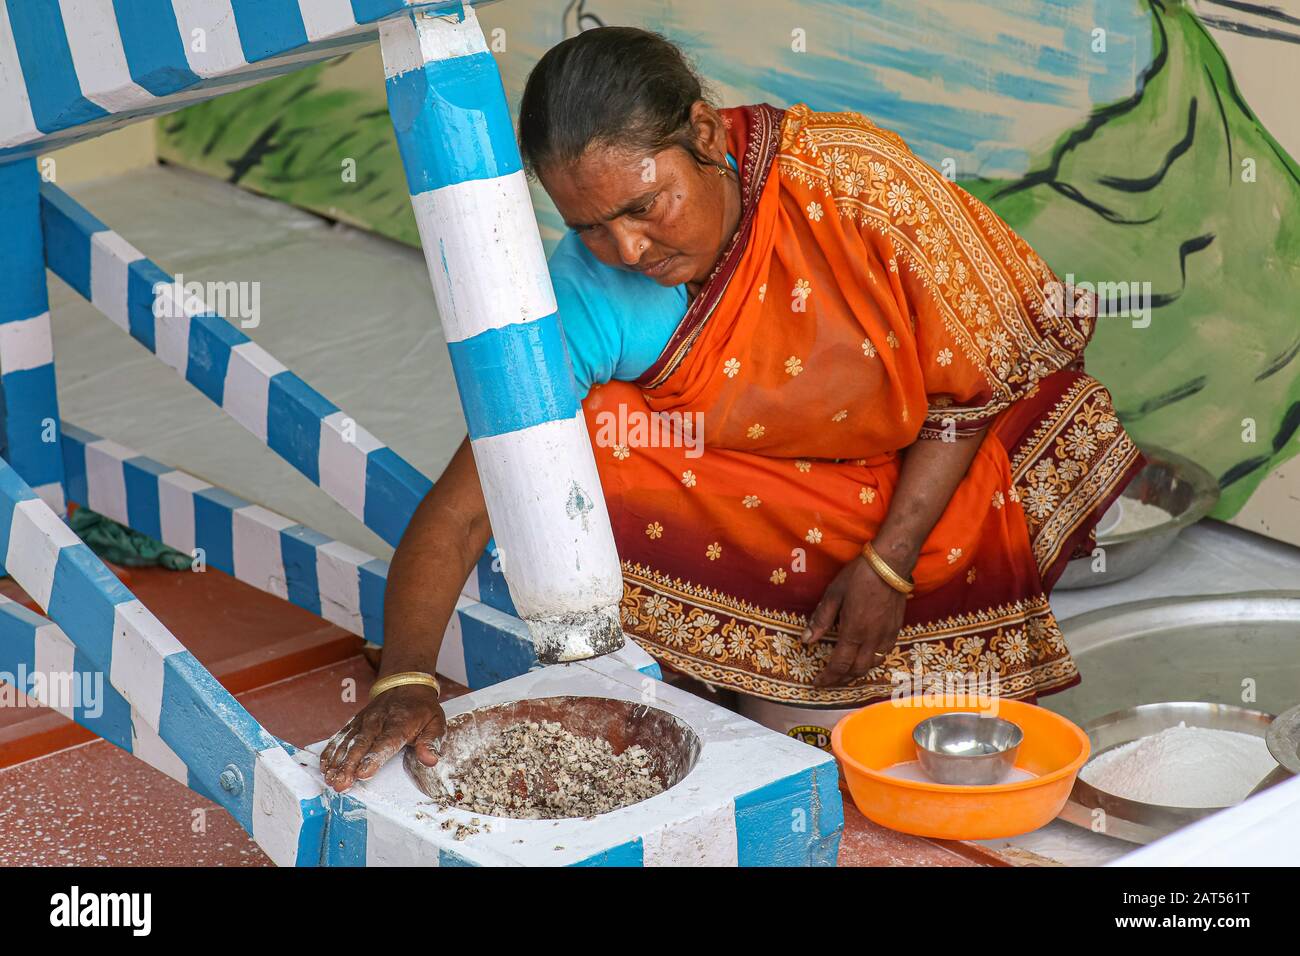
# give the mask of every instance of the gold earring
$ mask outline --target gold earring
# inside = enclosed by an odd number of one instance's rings
[[[728,175],[729,169],[720,166],[716,168],[719,175],[724,177]]]

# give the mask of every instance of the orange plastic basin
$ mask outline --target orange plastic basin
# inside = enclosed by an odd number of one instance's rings
[[[870,820],[892,829],[925,837],[966,840],[1008,837],[1035,830],[1055,818],[1066,803],[1079,770],[1089,757],[1090,747],[1086,733],[1072,722],[1042,707],[1012,700],[969,700],[964,707],[927,704],[922,697],[911,697],[874,703],[842,718],[832,732],[831,747],[840,763],[856,807]],[[1018,724],[1025,735],[1016,758],[1016,767],[1037,775],[1035,779],[987,786],[963,786],[911,781],[889,776],[881,772],[896,764],[917,759],[911,732],[923,719],[957,710],[990,713]]]

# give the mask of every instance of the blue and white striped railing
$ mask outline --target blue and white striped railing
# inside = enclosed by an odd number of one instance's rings
[[[212,485],[65,422],[62,437],[70,499],[189,555],[201,548],[204,564],[284,599],[376,644],[383,642],[383,603],[388,563]],[[437,672],[475,689],[522,674],[539,665],[526,624],[487,600],[510,601],[487,555],[470,574],[443,637]],[[618,654],[627,665],[655,678],[661,676],[657,662],[633,643]]]
[[[432,484],[430,480],[198,298],[178,295],[174,279],[53,184],[41,185],[46,260],[50,269],[113,321],[393,547]]]
[[[128,590],[4,461],[0,461],[0,553],[7,571],[58,627],[8,601],[0,609],[0,633],[5,661],[26,664],[30,672],[103,674],[106,711],[96,717],[73,709],[71,716],[227,809],[278,865],[316,865],[321,859],[327,805],[321,787]]]
[[[0,163],[71,144],[137,120],[168,112],[362,47],[374,41],[376,21],[414,7],[453,12],[461,6],[453,0],[0,0]]]
[[[569,660],[603,652],[623,642],[616,608],[621,595],[621,575],[605,502],[560,329],[557,307],[500,76],[472,9],[459,18],[412,13],[382,22],[380,32],[389,105],[424,251],[469,430],[476,463],[496,541],[504,557],[514,605],[529,624],[543,660]]]
[[[61,452],[57,432],[59,419],[42,239],[38,177],[34,160],[0,166],[0,393],[3,397],[3,440],[0,444],[0,456],[6,457],[52,508],[62,514],[64,507]]]

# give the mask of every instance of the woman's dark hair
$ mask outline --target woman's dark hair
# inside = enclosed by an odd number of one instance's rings
[[[706,97],[701,81],[679,48],[659,34],[628,27],[602,27],[582,32],[550,49],[532,70],[526,83],[520,107],[520,148],[526,168],[535,176],[543,168],[578,160],[591,145],[620,147],[651,154],[677,144],[701,162],[715,165],[697,152],[689,120],[693,103]]]

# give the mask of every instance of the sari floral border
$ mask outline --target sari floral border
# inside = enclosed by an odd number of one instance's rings
[[[1021,502],[1040,573],[1046,573],[1082,527],[1089,524],[1098,507],[1123,490],[1122,478],[1140,461],[1140,452],[1120,424],[1107,389],[1094,379],[1083,376],[1069,386],[1033,432],[1012,451],[1010,461],[1013,486]]]
[[[892,695],[899,681],[908,681],[915,689],[970,679],[971,675],[985,675],[985,683],[995,677],[1000,696],[1013,698],[1059,690],[1078,682],[1079,675],[1045,595],[904,627],[885,661],[852,685],[817,688],[811,683],[831,652],[833,643],[825,640],[808,649],[797,638],[807,621],[804,615],[758,608],[743,600],[669,576],[644,565],[625,561],[620,617],[624,629],[652,656],[700,680],[770,700],[798,704],[855,706]]]

